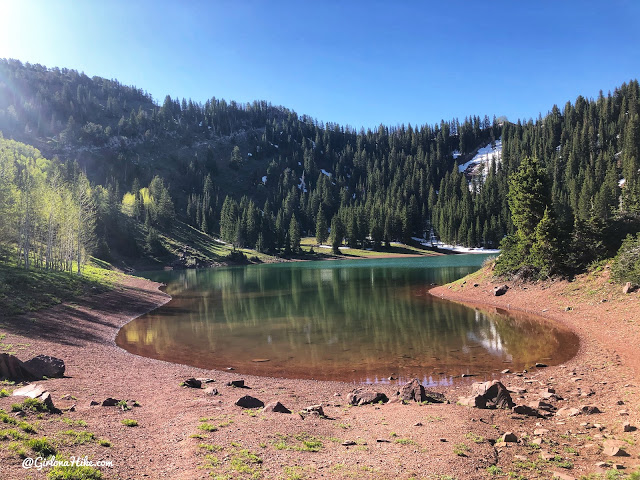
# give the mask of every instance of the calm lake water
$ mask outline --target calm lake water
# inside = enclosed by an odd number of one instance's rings
[[[168,284],[166,290],[173,298],[168,304],[133,321],[122,328],[116,339],[118,345],[135,354],[209,369],[233,368],[239,373],[284,377],[383,383],[417,377],[425,384],[450,384],[465,373],[488,379],[504,368],[522,369],[540,361],[550,365],[566,361],[576,353],[579,341],[572,333],[544,320],[492,310],[475,309],[432,297],[427,292],[430,285],[450,282],[478,269],[487,255],[448,255],[431,257],[304,262],[150,273],[146,277]]]

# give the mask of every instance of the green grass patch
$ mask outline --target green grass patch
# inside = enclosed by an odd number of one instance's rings
[[[138,422],[136,420],[128,419],[124,419],[120,422],[124,425],[128,427],[134,427],[138,426]]]
[[[11,407],[13,412],[48,412],[49,410],[46,404],[36,399],[31,398],[27,398],[21,403],[14,403]]]
[[[40,438],[36,438],[25,441],[25,445],[39,455],[43,457],[48,457],[56,453],[56,449],[49,441],[45,436]]]
[[[470,451],[470,447],[463,443],[459,443],[454,445],[453,452],[456,456],[466,457],[467,455]]]
[[[82,431],[68,430],[60,433],[71,438],[72,443],[78,445],[88,443],[95,442],[96,439],[94,434],[90,432]]]
[[[104,478],[101,471],[89,466],[83,466],[72,465],[68,466],[55,466],[48,472],[47,477],[48,480],[101,480]]]
[[[210,432],[214,432],[218,430],[218,427],[209,423],[205,422],[204,422],[199,425],[198,424],[198,429],[203,431]]]
[[[12,315],[39,310],[78,297],[91,293],[99,293],[104,292],[112,288],[122,274],[88,263],[83,269],[81,277],[74,273],[34,269],[26,270],[11,264],[0,264],[0,311],[5,315]]]
[[[321,440],[304,432],[293,436],[278,434],[277,439],[273,444],[274,448],[278,450],[292,450],[297,451],[318,452],[324,446]]]

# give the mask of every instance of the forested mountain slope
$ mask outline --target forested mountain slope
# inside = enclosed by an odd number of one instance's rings
[[[97,220],[97,236],[103,240],[99,254],[139,255],[145,250],[118,228],[117,216],[124,215],[151,229],[169,230],[175,218],[238,245],[273,252],[295,248],[296,232],[326,239],[330,225],[336,242],[377,247],[393,240],[407,240],[433,229],[444,242],[495,248],[505,236],[514,231],[508,199],[508,179],[527,155],[538,158],[548,183],[548,195],[568,242],[578,237],[586,249],[604,242],[614,252],[622,235],[609,235],[612,225],[633,231],[638,208],[639,90],[637,80],[623,85],[608,95],[592,100],[581,98],[534,121],[511,123],[472,116],[460,122],[456,119],[435,125],[384,127],[366,131],[318,121],[263,101],[244,105],[213,98],[204,104],[167,97],[159,105],[142,90],[68,70],[0,60],[0,130],[5,136],[36,146],[49,158],[58,157],[68,171],[84,171],[90,182],[103,187],[108,203]],[[502,139],[502,155],[499,162],[488,162],[482,175],[467,176],[456,166],[469,161],[478,148]],[[580,261],[599,256],[598,252],[588,251]],[[157,207],[146,213],[150,198]]]

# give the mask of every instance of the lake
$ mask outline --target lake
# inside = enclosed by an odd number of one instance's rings
[[[526,315],[472,308],[433,297],[427,292],[430,285],[448,283],[477,270],[488,256],[475,254],[404,258],[300,262],[147,273],[147,278],[168,284],[165,291],[173,297],[169,303],[132,321],[121,329],[116,340],[118,345],[134,354],[209,369],[232,368],[240,373],[280,377],[346,381],[360,383],[388,383],[418,377],[425,385],[450,384],[464,374],[489,379],[503,369],[520,370],[541,361],[549,365],[562,363],[576,354],[578,346],[577,337],[559,325]]]

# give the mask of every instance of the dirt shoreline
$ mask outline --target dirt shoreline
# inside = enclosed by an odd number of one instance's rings
[[[639,464],[638,432],[621,433],[623,420],[637,427],[640,415],[635,354],[640,327],[637,295],[620,298],[611,289],[607,305],[570,296],[572,311],[562,312],[569,301],[561,289],[572,284],[531,287],[524,291],[516,285],[503,297],[492,297],[490,280],[477,275],[466,283],[478,282],[478,287],[455,285],[433,289],[431,293],[453,300],[533,311],[540,307],[535,302],[544,298],[548,312],[535,312],[573,328],[583,340],[577,356],[563,366],[534,369],[522,376],[504,375],[502,381],[510,387],[526,388],[528,393],[512,396],[519,405],[537,399],[536,392],[543,386],[553,386],[565,400],[555,402],[557,407],[596,404],[603,414],[544,420],[514,415],[510,411],[473,409],[454,404],[459,397],[470,395],[468,384],[439,388],[453,404],[427,405],[395,403],[347,407],[346,397],[355,385],[337,382],[279,379],[200,369],[136,356],[116,346],[114,338],[122,325],[169,300],[158,288],[159,284],[131,276],[116,290],[27,315],[2,319],[3,344],[24,360],[38,354],[49,354],[65,359],[67,377],[39,382],[49,390],[57,407],[64,409],[76,404],[75,410],[40,418],[30,413],[24,418],[36,426],[38,433],[26,437],[47,437],[57,446],[58,453],[113,461],[113,468],[102,468],[104,478],[132,479],[147,478],[237,478],[372,478],[476,479],[495,478],[496,469],[526,478],[549,478],[558,470],[574,478],[598,471],[595,462],[611,460],[628,468]],[[2,479],[46,478],[46,471],[24,470],[9,441],[1,441]],[[266,402],[278,400],[293,411],[293,415],[244,411],[233,403],[246,393]],[[606,438],[596,438],[596,434],[620,438],[630,456],[609,458],[598,452]],[[188,377],[210,377],[221,395],[207,396],[204,391],[179,386]],[[138,401],[141,406],[124,412],[115,407],[89,406],[91,400],[101,402],[108,397]],[[75,444],[70,431],[95,433],[95,439],[109,439],[110,448],[93,441]],[[312,404],[322,404],[327,418],[298,416],[297,412]],[[538,422],[546,429],[541,449],[529,446]],[[505,431],[513,431],[522,442],[515,444],[492,444]],[[601,318],[607,306],[611,315],[595,326],[579,321],[583,317]],[[225,383],[242,378],[251,389],[230,388]],[[9,411],[16,398],[0,398],[0,408]],[[392,398],[397,386],[375,386]],[[561,460],[540,460],[540,452],[557,454]],[[602,431],[579,425],[584,422],[603,424]],[[137,419],[138,427],[122,426],[122,419]],[[595,391],[588,397],[579,397],[577,388]],[[626,324],[625,335],[607,334]],[[199,427],[209,423],[211,432]],[[618,415],[624,408],[630,415]]]

